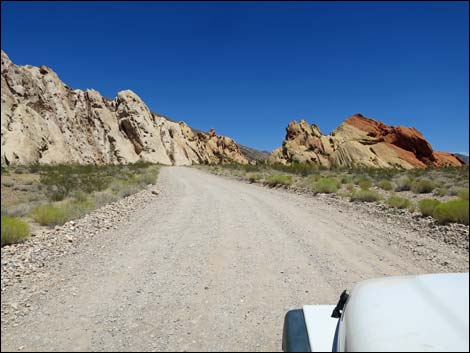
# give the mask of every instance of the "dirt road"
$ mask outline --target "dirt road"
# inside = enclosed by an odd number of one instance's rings
[[[132,222],[120,228],[96,236],[88,242],[81,244],[75,255],[66,256],[51,267],[49,278],[41,283],[24,281],[20,290],[31,290],[38,294],[29,304],[34,309],[14,323],[2,324],[2,350],[107,351],[115,350],[142,351],[169,350],[220,351],[280,350],[283,318],[286,311],[309,303],[335,303],[342,290],[363,279],[383,276],[432,272],[446,270],[441,265],[413,252],[411,244],[425,243],[420,247],[437,253],[455,266],[468,266],[468,258],[451,250],[446,250],[433,239],[423,240],[420,234],[401,232],[399,227],[354,212],[340,209],[319,199],[242,183],[207,174],[195,169],[174,167],[161,169],[159,180],[160,195],[143,209],[136,212]],[[16,286],[3,293],[2,302],[14,302]]]

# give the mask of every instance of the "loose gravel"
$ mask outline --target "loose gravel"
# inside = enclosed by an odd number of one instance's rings
[[[162,168],[156,188],[161,191],[146,190],[95,211],[84,218],[53,229],[40,231],[25,243],[2,248],[1,272],[2,350],[23,351],[159,351],[164,350],[219,351],[277,351],[281,349],[282,324],[285,311],[307,304],[335,304],[341,291],[364,279],[393,275],[468,271],[468,226],[436,226],[433,221],[398,211],[394,214],[378,205],[354,203],[326,195],[307,195],[301,191],[274,189],[220,177],[190,168]]]

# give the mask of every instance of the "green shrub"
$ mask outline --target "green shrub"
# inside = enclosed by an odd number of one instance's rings
[[[155,183],[158,172],[158,166],[143,162],[139,162],[131,165],[105,165],[101,166],[93,165],[78,165],[68,164],[45,166],[40,166],[40,180],[42,185],[46,186],[47,195],[50,200],[57,201],[63,200],[74,192],[83,192],[89,194],[98,191],[102,191],[109,187],[111,183],[117,180],[124,180],[131,184],[143,186]],[[78,201],[85,201],[81,199]]]
[[[336,193],[338,189],[338,183],[335,179],[326,177],[323,177],[313,186],[313,190],[319,193]]]
[[[408,208],[411,206],[412,202],[408,199],[397,196],[391,196],[386,201],[389,206],[393,208],[397,208],[401,209]]]
[[[433,216],[438,222],[442,224],[450,222],[454,222],[461,223],[468,225],[469,223],[469,200],[452,200],[447,202],[440,204],[436,206],[433,212]]]
[[[434,194],[443,197],[441,196],[445,196],[447,194],[447,190],[448,190],[446,186],[443,186],[437,189],[435,189]]]
[[[276,174],[269,176],[266,180],[266,184],[272,187],[279,185],[284,185],[288,186],[292,184],[292,178],[291,176]]]
[[[353,177],[350,175],[342,175],[340,179],[341,184],[348,184],[353,182]]]
[[[464,199],[462,200],[467,200],[468,202],[469,198],[469,189],[467,188],[465,189],[461,189],[458,193],[459,198]]]
[[[77,201],[78,201],[82,202],[87,201],[88,197],[89,196],[85,193],[80,191],[77,191],[73,193],[73,198]]]
[[[32,211],[31,216],[36,222],[42,225],[54,226],[55,225],[61,225],[69,220],[68,216],[65,210],[51,205],[43,205],[36,208]]]
[[[157,173],[152,171],[147,171],[147,172],[138,176],[138,183],[143,186],[145,186],[149,184],[154,184],[156,181],[157,177]]]
[[[411,179],[407,176],[401,176],[396,182],[396,184],[395,191],[399,192],[402,191],[406,191],[410,190],[411,186]]]
[[[391,182],[387,180],[382,180],[380,181],[379,181],[378,185],[381,189],[389,191],[393,189],[393,186]]]
[[[433,199],[422,199],[424,200],[420,200],[418,204],[420,211],[421,212],[423,216],[432,216],[434,211],[435,207],[441,203],[439,200]]]
[[[417,180],[419,179],[412,181],[411,187],[411,191],[418,194],[427,193],[429,193],[433,191],[434,187],[433,183],[431,181],[427,180]]]
[[[355,184],[359,186],[361,189],[365,190],[369,189],[372,186],[372,182],[367,178],[365,177],[355,178]]]
[[[29,236],[30,232],[28,224],[27,224],[18,218],[6,216],[1,216],[1,246],[17,243]]]
[[[380,200],[381,198],[380,194],[372,190],[365,190],[361,190],[353,193],[351,197],[351,201],[372,202]]]

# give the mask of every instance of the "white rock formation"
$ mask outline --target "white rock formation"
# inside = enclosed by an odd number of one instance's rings
[[[171,165],[185,165],[203,163],[225,163],[234,161],[245,164],[249,162],[234,141],[228,137],[217,136],[212,129],[209,133],[195,132],[183,122],[177,123],[151,112],[144,102],[133,92],[129,90],[119,92],[114,100],[107,99],[94,90],[73,90],[62,82],[49,67],[16,66],[2,50],[1,60],[1,164],[58,163],[92,163],[101,164],[132,163],[140,160]]]

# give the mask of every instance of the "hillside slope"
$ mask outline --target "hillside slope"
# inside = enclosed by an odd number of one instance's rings
[[[129,90],[120,91],[113,100],[107,99],[94,90],[73,90],[61,81],[55,72],[48,67],[18,66],[12,62],[2,50],[1,55],[1,164],[56,163],[92,163],[97,164],[114,163],[132,163],[140,160],[171,165],[184,165],[204,163],[226,163],[234,161],[245,165],[249,160],[241,153],[238,145],[231,138],[216,135],[214,129],[207,133],[195,132],[184,122],[177,123],[150,111],[138,95]]]

